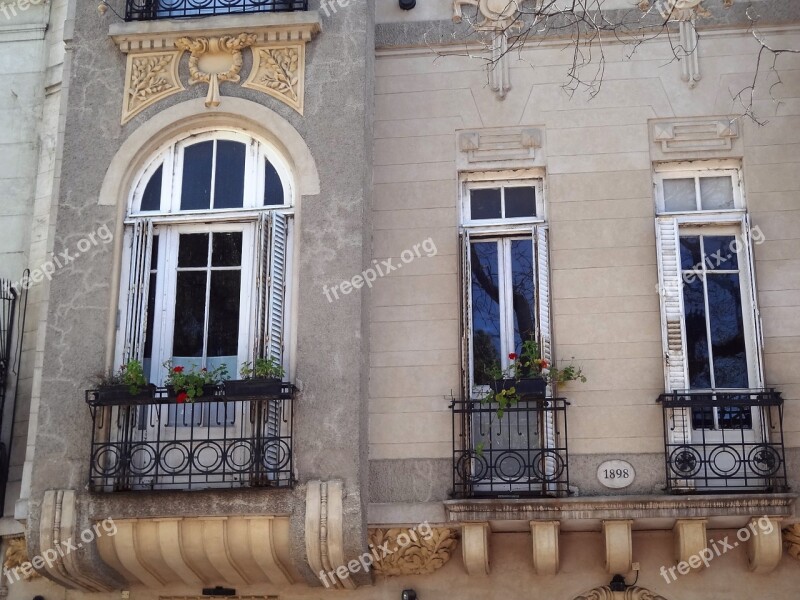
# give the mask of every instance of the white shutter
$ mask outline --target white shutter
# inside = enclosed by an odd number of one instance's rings
[[[747,268],[747,280],[749,284],[749,296],[754,334],[754,356],[748,358],[756,362],[754,370],[756,380],[751,383],[751,387],[764,387],[763,362],[763,334],[760,311],[758,307],[754,260],[750,219],[749,215],[745,215],[743,221],[743,250],[747,258],[747,265],[740,265],[740,269]]]
[[[465,402],[472,400],[472,378],[471,345],[472,328],[471,315],[471,289],[472,281],[470,236],[468,231],[464,231],[461,235],[462,256],[461,269],[461,282],[462,286],[461,293],[462,325],[462,350],[461,354],[462,370],[462,397]]]
[[[276,359],[279,364],[283,364],[283,343],[286,267],[287,255],[288,221],[286,215],[273,212],[270,231],[269,278],[269,296],[268,303],[266,356]]]
[[[533,238],[536,269],[536,293],[538,313],[538,336],[540,348],[540,356],[553,366],[553,351],[550,312],[549,255],[548,229],[543,226],[536,226],[533,230]],[[555,411],[549,410],[544,413],[543,431],[544,435],[543,448],[557,448],[555,415]],[[545,462],[545,471],[548,477],[555,475],[556,464],[552,456],[547,455]],[[548,484],[548,490],[556,491],[556,484]]]
[[[686,342],[680,250],[679,227],[675,218],[659,217],[656,221],[656,233],[659,274],[659,289],[662,325],[662,343],[665,371],[665,384],[666,392],[688,389],[688,367],[686,357]],[[672,418],[673,424],[669,433],[671,443],[690,443],[690,431],[688,410],[682,408],[673,410]]]
[[[136,221],[126,232],[127,241],[129,245],[129,262],[127,272],[127,290],[121,316],[120,332],[122,341],[120,359],[123,364],[130,360],[142,360],[144,355],[146,331],[149,288],[153,238],[153,225],[150,219]]]
[[[260,213],[256,228],[255,270],[256,276],[256,296],[255,333],[253,343],[253,359],[267,356],[267,324],[268,314],[269,280],[270,233],[271,213]]]

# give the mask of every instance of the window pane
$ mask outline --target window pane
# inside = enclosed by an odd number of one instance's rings
[[[209,325],[207,351],[207,357],[232,357],[231,361],[226,361],[229,367],[235,367],[236,358],[238,352],[240,290],[241,271],[237,270],[224,270],[220,271],[212,271],[209,304]]]
[[[724,177],[700,177],[700,184],[701,205],[704,210],[727,209],[734,209],[734,203],[732,179],[729,175]]]
[[[743,322],[739,274],[709,273],[707,277],[709,316],[714,367],[715,387],[720,388],[747,388],[749,381]]]
[[[193,364],[200,366],[200,360],[194,362],[185,360],[192,357],[202,357],[205,321],[206,271],[178,271],[177,276],[177,284],[175,304],[175,318],[173,338],[173,353],[175,364],[180,364],[188,368]]]
[[[528,217],[536,216],[536,191],[535,187],[529,186],[524,187],[508,187],[504,189],[505,197],[505,218]]]
[[[700,236],[680,236],[681,268],[684,270],[702,270],[702,266],[700,240]]]
[[[209,234],[204,233],[198,234],[181,234],[179,247],[178,264],[178,268],[197,267],[203,267],[208,265],[208,248]]]
[[[473,372],[474,384],[479,385],[488,384],[492,379],[489,374],[493,366],[500,365],[500,351],[501,345],[498,276],[498,243],[493,242],[478,242],[471,244],[471,277]]]
[[[523,341],[531,338],[535,333],[535,305],[533,261],[533,247],[531,238],[522,240],[512,240],[511,245],[512,291],[513,295],[515,351],[521,352]]]
[[[155,211],[160,210],[161,190],[162,184],[163,166],[159,166],[148,182],[142,196],[140,211]]]
[[[664,199],[666,211],[674,212],[679,211],[697,211],[697,206],[696,197],[695,180],[693,179],[663,179],[663,185]]]
[[[708,344],[703,283],[701,278],[695,277],[690,282],[685,282],[683,287],[684,299],[684,308],[686,329],[687,357],[689,372],[689,388],[711,388]]]
[[[241,208],[243,204],[246,145],[242,143],[226,140],[218,140],[217,145],[214,204],[214,208]]]
[[[718,408],[718,417],[719,429],[752,429],[752,409],[749,407],[735,406],[729,406]]]
[[[182,183],[181,210],[201,210],[210,208],[213,147],[213,141],[199,143],[186,147],[184,151],[183,178]]]
[[[711,270],[738,270],[738,257],[735,251],[736,245],[736,241],[734,236],[703,236],[703,244],[705,260],[707,268]]]
[[[501,218],[501,197],[500,188],[494,189],[475,189],[470,191],[471,213],[472,220],[491,219],[497,219]]]
[[[223,233],[214,233],[212,240],[212,266],[218,267],[225,266],[240,266],[242,254],[242,232],[225,232]]]
[[[285,203],[283,186],[279,176],[275,168],[269,161],[265,161],[265,173],[264,206],[277,205],[282,205]]]

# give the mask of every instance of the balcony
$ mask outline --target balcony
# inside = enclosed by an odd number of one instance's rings
[[[506,409],[502,417],[498,418],[496,406],[476,400],[453,400],[451,405],[453,421],[453,497],[458,498],[510,498],[564,496],[569,494],[566,409],[568,402],[562,398],[524,399]]]
[[[165,388],[153,388],[153,392],[144,398],[123,395],[119,400],[102,397],[99,390],[86,390],[86,401],[90,408],[93,423],[90,462],[89,489],[95,492],[154,490],[188,490],[253,487],[290,487],[294,484],[292,444],[292,411],[294,385],[282,382],[279,393],[261,397],[227,397],[224,386],[210,386],[204,394],[193,403],[177,404]]]
[[[167,19],[232,14],[263,12],[285,12],[304,11],[308,10],[307,0],[126,0],[125,21],[147,21],[159,19]]]
[[[783,437],[783,401],[780,394],[773,389],[756,390],[686,391],[663,394],[658,399],[663,408],[666,466],[666,485],[668,493],[783,492],[788,490]]]

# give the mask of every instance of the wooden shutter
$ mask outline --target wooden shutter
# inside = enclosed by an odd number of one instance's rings
[[[255,333],[253,343],[253,359],[266,356],[268,304],[269,280],[269,248],[271,213],[260,213],[256,228],[256,244],[255,259],[256,293]]]
[[[763,332],[761,324],[761,317],[757,299],[757,290],[755,272],[751,225],[749,215],[744,215],[742,231],[743,250],[747,258],[746,264],[739,267],[748,269],[748,276],[749,288],[748,292],[754,333],[754,357],[747,357],[755,362],[755,370],[756,380],[751,383],[751,387],[760,388],[764,386],[763,363]]]
[[[283,347],[284,315],[288,230],[288,220],[285,214],[273,213],[271,221],[269,257],[269,292],[267,322],[267,335],[265,351],[265,355],[275,359],[279,364],[283,364]]]
[[[536,274],[537,324],[541,358],[546,359],[552,366],[553,362],[553,350],[550,311],[549,256],[549,248],[548,229],[543,226],[535,226],[532,233],[533,238]],[[544,437],[542,441],[543,448],[557,448],[555,412],[550,410],[544,413],[543,433]],[[554,476],[557,466],[552,456],[547,455],[544,462],[545,471],[548,477]],[[553,483],[549,483],[546,488],[554,492],[557,486]]]
[[[127,289],[120,321],[120,332],[122,341],[120,355],[121,362],[125,363],[130,360],[142,360],[144,355],[147,320],[147,316],[153,237],[153,225],[151,219],[136,220],[126,233],[127,243],[130,250],[127,272]]]
[[[471,351],[472,322],[471,317],[471,290],[472,280],[470,233],[465,230],[461,235],[462,260],[461,265],[461,291],[462,329],[461,341],[462,349],[461,353],[462,373],[462,399],[469,402],[472,398],[472,374]]]

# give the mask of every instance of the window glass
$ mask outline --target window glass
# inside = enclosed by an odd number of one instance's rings
[[[181,196],[181,210],[198,210],[209,209],[211,205],[211,181],[212,175],[213,141],[206,141],[187,146],[184,150],[182,187]]]
[[[274,166],[269,161],[265,161],[265,171],[264,206],[276,206],[283,205],[285,201],[284,196],[284,189],[280,178]]]
[[[471,210],[470,212],[472,220],[498,219],[502,218],[501,197],[501,191],[498,187],[493,189],[475,189],[471,190],[470,194]]]
[[[715,388],[748,388],[748,369],[745,345],[739,275],[735,273],[710,272],[706,275],[709,312],[709,325],[714,365]]]
[[[734,202],[732,178],[728,176],[722,177],[700,177],[700,184],[701,205],[703,210],[734,209]]]
[[[504,189],[505,199],[505,217],[510,218],[531,217],[536,216],[536,188],[532,186],[527,186],[523,187],[507,187]]]
[[[710,372],[708,340],[706,324],[705,297],[703,281],[701,277],[694,277],[685,282],[683,287],[684,297],[684,309],[686,329],[686,345],[690,388],[697,389],[706,389],[712,387]]]
[[[160,210],[161,194],[163,171],[163,164],[154,172],[147,184],[143,193],[141,201],[141,211],[155,211]]]
[[[214,208],[220,209],[231,208],[239,208],[243,207],[244,189],[244,180],[246,153],[247,148],[245,144],[239,142],[224,140],[217,140],[214,197]]]
[[[693,211],[697,210],[695,179],[663,179],[663,192],[664,196],[665,210],[669,212],[688,211]]]
[[[533,247],[531,239],[511,240],[511,260],[512,280],[511,285],[514,319],[514,348],[517,353],[521,352],[523,340],[531,339],[535,334],[535,307],[533,257]]]
[[[473,377],[475,385],[486,385],[493,379],[489,374],[493,366],[500,364],[501,348],[501,331],[498,265],[498,244],[495,240],[488,242],[476,242],[471,244],[471,263],[472,335],[473,365],[474,370]]]

